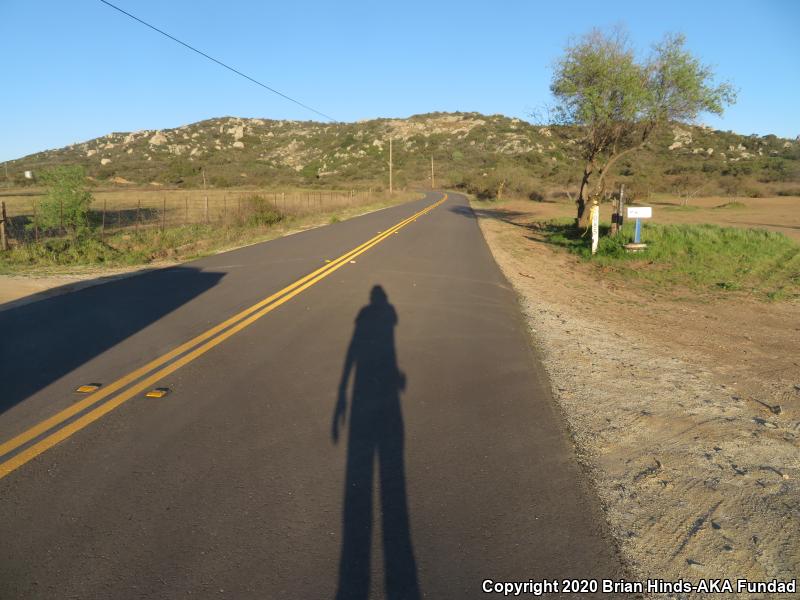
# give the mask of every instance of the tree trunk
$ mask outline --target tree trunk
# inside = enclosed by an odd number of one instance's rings
[[[594,167],[593,161],[589,161],[585,167],[584,170],[578,197],[576,201],[577,214],[575,223],[577,228],[585,228],[588,224],[588,220],[589,216],[587,191],[588,189],[588,183]]]

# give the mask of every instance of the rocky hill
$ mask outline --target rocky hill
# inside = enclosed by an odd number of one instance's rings
[[[217,187],[251,185],[274,187],[303,186],[346,187],[385,186],[388,180],[388,141],[392,137],[396,187],[429,183],[430,158],[433,154],[438,184],[463,187],[487,195],[501,193],[562,195],[577,188],[582,166],[577,149],[578,130],[560,126],[540,126],[503,116],[472,113],[431,113],[403,119],[382,119],[336,124],[227,117],[207,120],[172,129],[116,133],[66,147],[34,154],[9,163],[9,176],[22,184],[24,170],[39,171],[58,164],[81,164],[97,182],[123,184],[201,186],[204,173],[209,185]],[[724,193],[751,195],[800,194],[800,141],[771,136],[747,136],[700,127],[675,125],[656,137],[648,149],[619,164],[610,184],[623,182],[633,194],[649,191]]]

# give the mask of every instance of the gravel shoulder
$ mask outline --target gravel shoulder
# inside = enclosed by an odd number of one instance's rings
[[[573,437],[580,458],[601,499],[613,533],[636,578],[687,579],[715,578],[787,581],[800,575],[800,302],[764,303],[741,296],[699,295],[683,290],[650,290],[600,272],[597,268],[543,242],[529,224],[550,216],[531,202],[509,202],[498,205],[473,203],[482,231],[499,265],[517,291],[537,349],[543,359],[556,398]]]

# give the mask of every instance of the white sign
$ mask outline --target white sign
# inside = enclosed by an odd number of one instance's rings
[[[627,218],[632,219],[652,218],[652,207],[643,207],[627,206]]]

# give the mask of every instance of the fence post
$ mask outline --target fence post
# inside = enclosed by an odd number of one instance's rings
[[[101,230],[101,240],[104,241],[105,239],[105,226],[106,218],[107,200],[108,199],[104,198],[103,203],[102,219]]]
[[[205,223],[208,224],[209,220],[209,205],[208,196],[206,193],[205,198]]]
[[[165,193],[163,194],[162,195],[162,228],[161,226],[162,233],[165,229],[166,223],[166,197]]]
[[[0,201],[0,248],[4,251],[9,249],[7,236],[6,233],[6,206],[4,201]]]
[[[184,225],[188,225],[189,217],[188,219],[189,211],[189,204],[188,202],[189,198],[189,194],[188,191],[185,197],[185,208]]]
[[[620,230],[621,217],[622,213],[622,206],[624,194],[624,184],[621,184],[618,197],[612,200],[612,219],[610,231],[610,236],[616,236]]]
[[[137,233],[139,229],[140,219],[141,201],[141,197],[138,197],[137,207],[136,220],[135,230]]]
[[[227,194],[225,191],[223,194],[223,224],[227,224]]]
[[[60,228],[62,235],[64,232],[63,209],[63,199],[59,199],[60,211]]]

